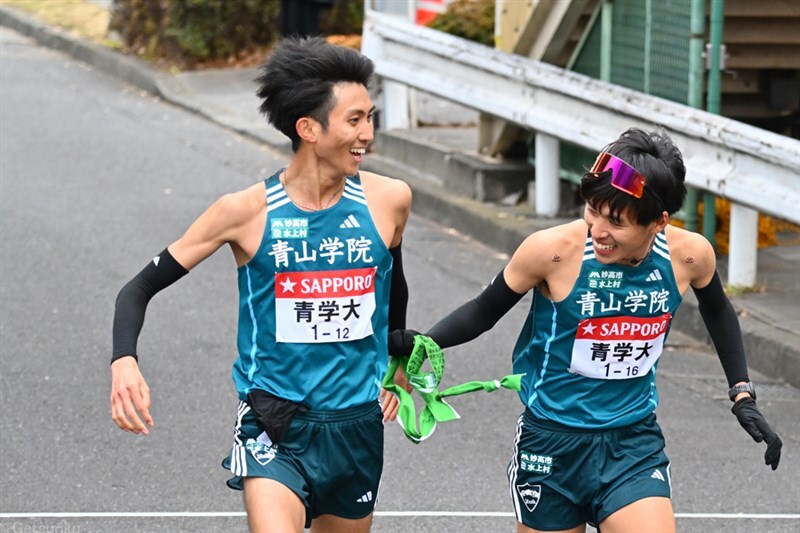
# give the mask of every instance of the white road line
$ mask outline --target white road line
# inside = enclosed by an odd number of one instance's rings
[[[229,517],[246,517],[245,512],[42,512],[36,513],[32,512],[14,513],[5,512],[0,514],[0,519],[68,518],[206,518]],[[376,511],[373,516],[378,517],[514,517],[512,512],[469,512],[447,511]],[[800,519],[800,513],[777,514],[731,513],[675,513],[676,518],[697,519],[711,518],[716,519],[759,519],[780,520],[785,519],[796,520]]]

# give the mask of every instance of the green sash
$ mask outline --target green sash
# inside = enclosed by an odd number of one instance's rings
[[[400,402],[398,421],[401,425],[406,436],[414,443],[419,443],[432,435],[438,422],[444,422],[460,418],[459,414],[443,398],[449,396],[455,396],[479,390],[493,392],[499,388],[520,391],[523,374],[508,375],[499,380],[481,381],[472,381],[451,387],[441,391],[437,390],[444,372],[444,354],[440,347],[429,337],[417,334],[414,338],[414,349],[409,357],[390,357],[389,367],[382,384],[386,390],[396,395]],[[416,419],[416,409],[411,394],[394,383],[394,376],[399,365],[401,365],[412,388],[418,392],[425,405],[419,416],[419,425]],[[433,371],[422,373],[421,368],[427,357]]]

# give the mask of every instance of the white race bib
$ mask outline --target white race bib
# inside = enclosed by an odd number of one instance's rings
[[[649,372],[662,353],[664,341],[672,316],[668,313],[658,317],[627,317],[623,316],[583,319],[579,323],[571,357],[570,372],[597,379],[630,379],[644,376]]]
[[[376,267],[355,269],[306,272],[284,272],[275,274],[276,328],[276,341],[286,343],[316,343],[353,341],[372,335],[372,316],[375,310],[375,281]]]

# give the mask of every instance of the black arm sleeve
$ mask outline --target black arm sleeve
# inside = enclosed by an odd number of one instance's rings
[[[116,300],[113,324],[113,346],[112,363],[123,356],[132,356],[138,360],[136,352],[138,337],[143,325],[147,304],[156,293],[170,285],[189,272],[173,258],[166,248],[157,256],[139,273],[121,289]]]
[[[692,287],[698,301],[700,314],[705,324],[716,350],[726,376],[729,386],[742,382],[749,382],[745,352],[738,318],[734,309],[724,291],[718,272],[715,273],[711,281],[706,287],[700,289]]]
[[[390,331],[398,329],[405,329],[406,325],[407,307],[409,295],[408,288],[403,269],[401,245],[402,245],[402,240],[396,247],[389,250],[393,259],[392,276],[390,291],[388,322]]]
[[[434,340],[440,347],[445,348],[465,343],[477,337],[494,326],[500,318],[506,314],[524,295],[515,292],[506,284],[502,270],[484,291],[474,299],[467,302],[436,323],[426,334]]]

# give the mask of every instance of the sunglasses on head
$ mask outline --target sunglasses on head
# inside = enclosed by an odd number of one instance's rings
[[[608,170],[612,170],[611,185],[614,187],[638,199],[642,197],[646,182],[646,177],[620,158],[606,152],[601,152],[598,156],[590,171],[593,174],[598,175]]]

